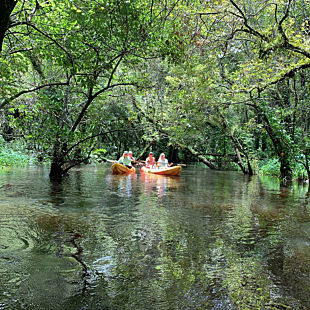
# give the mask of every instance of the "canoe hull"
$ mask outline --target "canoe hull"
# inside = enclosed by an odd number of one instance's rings
[[[141,172],[143,173],[147,173],[159,175],[175,176],[179,175],[182,169],[182,167],[180,166],[173,166],[175,167],[171,167],[159,169],[152,169],[144,167],[141,168]]]
[[[115,163],[111,166],[112,174],[124,174],[135,173],[135,169],[133,166],[131,169],[119,163]]]

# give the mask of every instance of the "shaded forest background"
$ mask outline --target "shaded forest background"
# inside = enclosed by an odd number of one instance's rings
[[[7,165],[34,160],[51,162],[50,176],[61,176],[77,165],[103,157],[118,158],[124,150],[131,149],[138,158],[143,158],[150,149],[158,156],[163,150],[173,162],[202,162],[211,169],[235,169],[250,175],[261,172],[279,176],[284,181],[295,179],[310,179],[309,157],[310,151],[309,126],[310,2],[305,0],[287,1],[249,0],[236,1],[126,0],[97,1],[75,0],[41,0],[23,1],[3,0],[0,5],[0,60],[1,66],[0,87],[0,165]]]

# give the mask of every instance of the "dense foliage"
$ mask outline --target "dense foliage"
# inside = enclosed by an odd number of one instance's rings
[[[6,142],[1,136],[0,138],[0,165],[1,167],[8,166],[25,166],[31,164],[35,164],[38,162],[36,157],[30,152],[26,150],[25,145],[22,141],[14,142]]]
[[[158,153],[163,150],[169,153],[170,160],[200,160],[212,169],[239,169],[246,174],[253,174],[260,169],[265,173],[271,172],[288,181],[295,177],[309,179],[309,108],[307,104],[309,99],[310,34],[310,4],[306,1],[277,0],[241,1],[228,0],[207,2],[197,1],[131,1],[35,0],[29,1],[7,1],[2,14],[9,18],[5,27],[0,28],[3,39],[1,54],[0,98],[2,134],[5,139],[23,138],[39,158],[51,159],[51,175],[60,176],[76,165],[88,161],[94,153],[115,158],[129,148],[142,157],[151,148]]]

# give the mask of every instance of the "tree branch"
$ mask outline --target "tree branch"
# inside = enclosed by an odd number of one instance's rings
[[[21,91],[18,93],[14,95],[7,99],[4,99],[0,105],[0,109],[2,108],[11,102],[24,94],[33,92],[46,87],[57,86],[61,86],[68,85],[69,82],[67,81],[68,82],[63,82],[44,84],[39,86],[26,90]]]
[[[286,79],[287,78],[292,78],[298,71],[303,70],[307,68],[310,68],[310,63],[307,63],[292,69],[287,72],[283,75],[277,79],[267,84],[260,88],[261,87],[256,87],[254,88],[258,90],[259,94],[260,93],[272,85],[274,85]],[[254,89],[250,90],[253,91],[253,90]]]
[[[244,26],[247,28],[249,33],[261,38],[262,40],[267,41],[268,41],[268,37],[267,37],[254,29],[248,24],[248,21],[244,13],[235,2],[236,1],[231,0],[230,1],[232,4],[237,10],[241,15],[244,22]]]
[[[119,56],[119,59],[116,64],[111,73],[106,87],[105,87],[93,94],[93,87],[90,87],[88,97],[86,102],[75,122],[71,129],[72,132],[74,132],[78,126],[86,112],[88,108],[95,98],[101,94],[102,93],[113,88],[114,87],[122,85],[125,85],[125,83],[121,83],[112,85],[111,84],[114,74],[122,60],[124,56],[124,52],[114,59],[116,60]]]
[[[13,24],[12,28],[13,26],[22,25],[26,25],[32,28],[50,40],[62,50],[64,51],[68,58],[71,65],[73,65],[73,59],[71,55],[67,50],[66,48],[61,45],[58,41],[53,38],[48,34],[41,30],[31,23],[26,21],[22,21],[24,22],[18,22],[14,24]]]
[[[86,141],[89,140],[93,139],[97,137],[109,134],[115,132],[122,132],[126,131],[126,132],[135,130],[137,129],[114,129],[116,130],[112,130],[97,134],[89,136],[79,141],[73,145],[65,152],[64,156],[66,156],[76,147]]]

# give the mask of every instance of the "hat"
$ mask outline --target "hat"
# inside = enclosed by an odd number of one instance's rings
[[[127,152],[130,154],[132,154],[132,151]]]
[[[124,154],[128,154],[128,151],[124,151]]]
[[[161,156],[165,156],[164,152],[163,154],[162,152],[160,155],[161,158]]]
[[[153,152],[150,152],[149,155],[153,155]]]

